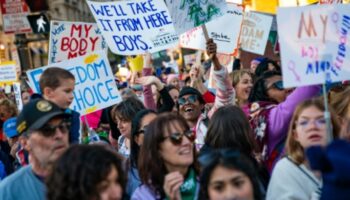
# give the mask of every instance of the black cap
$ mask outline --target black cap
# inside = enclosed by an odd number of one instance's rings
[[[196,89],[192,87],[191,87],[186,86],[182,88],[179,94],[179,98],[180,98],[185,95],[192,94],[193,94],[197,95],[198,99],[201,104],[205,104],[206,103],[203,98],[201,93]]]
[[[23,107],[23,109],[19,115],[17,119],[17,131],[19,135],[20,135],[30,130],[37,130],[44,126],[48,121],[54,117],[58,116],[62,116],[67,118],[71,116],[70,114],[64,112],[63,110],[53,103],[49,101],[42,99],[36,99],[31,101]]]

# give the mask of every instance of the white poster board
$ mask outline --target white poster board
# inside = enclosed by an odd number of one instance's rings
[[[114,80],[114,76],[110,67],[108,59],[104,51],[96,51],[96,52],[88,54],[84,56],[61,62],[51,65],[27,71],[28,78],[34,92],[40,93],[39,80],[41,75],[45,69],[52,66],[64,68],[69,71],[74,75],[75,79],[74,99],[71,108],[83,115],[105,108],[120,102],[122,99],[119,93]]]
[[[166,3],[172,18],[175,29],[178,34],[181,34],[196,27],[206,23],[218,17],[220,17],[226,14],[226,9],[227,5],[225,0],[180,0],[165,0]]]
[[[8,61],[10,62],[5,62],[1,64],[0,65],[0,84],[11,84],[16,81],[17,81],[17,76],[16,63],[12,61]]]
[[[13,90],[15,97],[16,104],[19,111],[21,111],[23,108],[22,94],[21,91],[20,83],[16,82],[11,86],[13,86]]]
[[[97,24],[101,31],[111,51],[116,54],[125,55],[132,55],[143,54],[147,52],[151,53],[170,48],[176,46],[178,41],[178,37],[175,32],[171,18],[164,1],[158,0],[133,0],[125,1],[103,2],[97,2],[86,0],[91,12],[95,19]]]
[[[350,29],[350,5],[339,5],[334,4],[330,5],[319,5],[303,7],[289,8],[279,8],[277,16],[279,39],[281,54],[282,68],[284,85],[286,88],[291,87],[317,84],[321,84],[326,82],[336,82],[350,79],[350,45],[349,41]]]
[[[107,45],[102,36],[101,32],[95,23],[72,22],[60,21],[51,21],[51,26],[49,45],[49,63],[56,63],[61,61],[70,59],[85,55],[91,52],[101,50],[107,50]]]
[[[206,27],[208,32],[209,37],[212,38],[217,45],[218,49],[217,50],[218,53],[228,54],[232,54],[237,47],[239,36],[241,26],[243,18],[243,8],[235,4],[228,3],[227,6],[227,13],[221,17],[206,23]],[[195,49],[206,50],[206,40],[201,26],[200,26],[180,35],[180,43],[181,47],[186,48]]]
[[[254,53],[262,55],[264,55],[265,50],[273,18],[274,17],[254,12],[246,12],[243,20],[240,37],[241,48],[245,51]]]

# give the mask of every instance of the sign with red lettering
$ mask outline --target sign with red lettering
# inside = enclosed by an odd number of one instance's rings
[[[27,16],[29,13],[29,9],[27,5],[24,0],[0,0],[1,11],[3,20],[3,29],[6,34],[10,34],[17,33],[15,34],[24,33],[28,33],[32,32],[32,30],[28,21]]]
[[[60,21],[51,21],[51,26],[49,46],[49,63],[56,63],[61,61],[70,59],[81,56],[94,51],[103,50],[107,50],[107,46],[105,41],[103,38],[100,30],[95,23],[70,22]]]
[[[293,7],[295,8],[280,7],[277,14],[278,32],[280,46],[284,87],[292,87],[308,85],[321,84],[327,82],[338,82],[350,79],[350,11],[350,5],[346,4],[332,4],[330,5],[315,5],[303,7]]]

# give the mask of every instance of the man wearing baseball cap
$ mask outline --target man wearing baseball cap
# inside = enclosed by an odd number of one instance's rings
[[[56,105],[46,100],[41,99],[37,99],[26,104],[17,119],[17,132],[21,140],[23,147],[28,151],[29,155],[30,165],[23,167],[13,174],[3,180],[0,184],[0,199],[4,200],[17,199],[45,199],[45,188],[44,179],[48,176],[51,165],[69,146],[69,123],[70,115],[64,112]]]

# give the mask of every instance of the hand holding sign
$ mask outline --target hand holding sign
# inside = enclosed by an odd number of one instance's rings
[[[162,90],[164,87],[164,86],[158,78],[154,76],[143,76],[145,77],[137,78],[135,81],[136,84],[139,84],[145,86],[150,85],[154,85],[156,86],[158,91]]]

